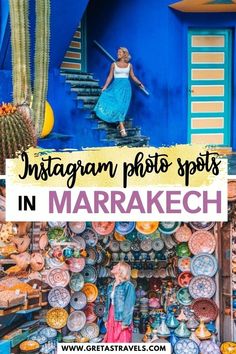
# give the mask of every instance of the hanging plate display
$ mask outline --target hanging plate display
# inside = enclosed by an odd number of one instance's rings
[[[135,242],[136,241],[138,237],[137,236],[137,232],[138,231],[134,230],[133,231],[126,235],[126,239],[130,241],[131,242]]]
[[[137,241],[136,241],[132,243],[131,246],[131,250],[135,252],[139,252],[140,250],[140,243]]]
[[[77,273],[79,274],[73,274],[71,277],[70,282],[69,284],[71,289],[76,292],[76,291],[80,291],[83,288],[84,284],[84,279],[82,275],[83,274]]]
[[[56,307],[57,308],[53,308],[48,311],[46,317],[46,321],[49,326],[55,329],[60,329],[64,327],[66,325],[68,317],[68,314],[66,310],[62,308]]]
[[[115,230],[114,235],[115,240],[120,242],[125,240],[126,239],[124,235],[122,235],[116,231]]]
[[[84,269],[85,265],[85,258],[81,257],[82,258],[71,258],[69,261],[69,268],[71,272],[75,273],[79,273]]]
[[[171,234],[175,232],[176,232],[176,230],[180,227],[181,223],[179,222],[161,222],[159,226],[159,231],[164,234]]]
[[[70,280],[70,276],[68,271],[63,270],[60,268],[54,268],[49,271],[47,275],[47,282],[52,288],[60,286],[62,287],[66,287],[68,284]]]
[[[116,222],[115,225],[115,231],[122,235],[126,235],[133,231],[135,227],[135,223],[133,222]]]
[[[142,234],[148,235],[154,233],[157,229],[159,225],[159,222],[136,222],[136,227],[137,231],[141,233]]]
[[[152,249],[155,251],[159,251],[163,249],[164,247],[164,243],[162,239],[161,238],[157,238],[153,240],[152,241]]]
[[[84,337],[86,337],[90,339],[90,340],[95,338],[98,337],[99,333],[99,327],[98,325],[94,323],[89,323],[91,324],[86,324],[82,330],[81,331],[81,335]]]
[[[143,250],[145,252],[150,252],[152,249],[152,241],[151,239],[148,239],[141,241],[140,246],[141,250]]]
[[[190,271],[186,271],[179,274],[178,279],[178,283],[180,287],[184,288],[188,287],[191,280],[192,280],[193,276]]]
[[[99,256],[98,253],[95,248],[89,247],[86,248],[87,255],[86,260],[86,264],[92,265],[96,264],[97,261]]]
[[[109,246],[110,250],[113,252],[119,252],[120,248],[120,242],[116,241],[112,241],[114,240],[110,241]],[[122,241],[122,242],[126,242],[124,241],[126,240]]]
[[[71,231],[76,234],[80,234],[83,233],[86,228],[86,222],[69,222],[68,225]]]
[[[189,339],[179,339],[175,345],[174,348],[174,353],[177,354],[199,354],[199,348],[197,344],[193,340]]]
[[[84,278],[85,283],[95,283],[97,279],[97,273],[96,268],[92,267],[94,266],[88,265],[83,269],[82,274]]]
[[[208,323],[211,321],[215,321],[218,315],[218,308],[215,302],[211,299],[202,298],[198,298],[194,300],[191,306],[191,307],[195,314],[198,319],[204,321],[204,323]]]
[[[194,276],[203,275],[209,276],[212,277],[215,275],[218,269],[217,261],[215,257],[213,255],[206,253],[200,253],[192,258],[191,265],[191,271]]]
[[[72,332],[79,331],[83,328],[86,322],[86,317],[83,311],[73,311],[69,316],[67,321],[67,325],[68,329]]]
[[[178,263],[178,267],[181,272],[188,271],[190,271],[191,267],[191,258],[189,257],[181,257],[180,259],[179,257]]]
[[[187,306],[191,305],[192,301],[191,295],[190,294],[188,288],[180,288],[177,293],[177,298],[178,302],[182,305]]]
[[[97,244],[98,240],[98,236],[96,232],[91,228],[87,228],[82,234],[82,236],[84,239],[87,245],[93,247]]]
[[[86,305],[87,304],[87,300],[86,295],[81,291],[79,291],[72,294],[70,301],[70,305],[76,310],[82,310]]]
[[[188,243],[190,251],[192,252],[192,254],[196,255],[200,253],[208,253],[212,254],[214,252],[216,245],[216,241],[214,236],[211,232],[204,230],[200,230],[202,231],[195,231],[192,235]]]
[[[89,283],[85,283],[83,288],[82,289],[82,290],[86,296],[87,298],[87,302],[94,302],[96,299],[98,295],[98,290],[95,284]]]
[[[103,235],[103,236],[111,234],[115,227],[115,223],[113,222],[92,222],[92,226],[93,228],[99,235]]]
[[[216,284],[213,278],[206,276],[195,276],[191,281],[189,285],[189,291],[191,296],[195,299],[203,297],[204,298],[212,298],[214,295],[216,291]]]
[[[193,229],[198,231],[199,230],[207,230],[205,231],[212,229],[214,227],[215,223],[216,222],[190,222],[189,224]]]
[[[67,236],[66,236],[64,228],[60,227],[53,227],[48,230],[48,237],[49,241],[54,242],[62,242],[67,240]]]
[[[123,240],[120,244],[120,247],[121,251],[125,252],[129,252],[131,249],[131,242],[127,240],[124,241]]]
[[[70,294],[68,290],[64,287],[56,287],[52,289],[51,289],[48,295],[48,301],[51,307],[58,307],[63,308],[67,306],[70,302]]]
[[[177,242],[178,241],[179,243],[184,242],[188,242],[192,234],[192,232],[190,228],[185,224],[184,225],[179,227],[175,233],[174,236]]]

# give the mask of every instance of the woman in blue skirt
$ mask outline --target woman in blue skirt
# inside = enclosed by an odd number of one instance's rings
[[[105,84],[102,89],[102,93],[94,109],[97,116],[101,119],[109,123],[119,123],[120,133],[122,137],[128,136],[127,135],[124,125],[124,122],[130,103],[132,91],[131,90],[130,78],[137,84],[142,88],[144,88],[143,84],[142,84],[134,74],[133,67],[129,62],[131,58],[127,49],[123,47],[120,47],[117,54],[118,60],[111,65],[110,72],[108,76]]]

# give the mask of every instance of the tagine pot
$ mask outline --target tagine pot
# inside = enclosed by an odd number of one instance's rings
[[[201,340],[205,340],[211,338],[211,334],[212,335],[205,325],[204,321],[202,320],[201,320],[199,325],[195,332],[197,337]]]
[[[199,322],[195,317],[193,309],[192,311],[191,309],[190,314],[188,321],[186,323],[187,328],[192,331],[193,330],[194,330],[199,326]]]
[[[161,338],[166,338],[170,336],[170,331],[166,324],[165,320],[165,316],[161,316],[161,321],[160,325],[156,328],[157,332],[157,335]]]
[[[169,317],[166,322],[166,323],[168,327],[168,328],[173,329],[177,328],[179,326],[179,322],[174,315],[173,311],[172,313],[170,313]]]
[[[177,337],[182,338],[189,338],[191,334],[191,333],[188,329],[186,325],[185,321],[181,321],[179,325],[175,330],[174,332]]]

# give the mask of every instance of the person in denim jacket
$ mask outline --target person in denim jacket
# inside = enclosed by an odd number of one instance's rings
[[[135,289],[133,285],[130,281],[131,267],[125,262],[120,262],[114,266],[111,272],[115,278],[115,279],[112,283],[108,285],[107,294],[106,304],[104,316],[104,320],[107,330],[104,342],[113,343],[118,343],[116,342],[125,343],[132,342],[132,330],[133,328],[132,323],[134,307],[136,298]]]

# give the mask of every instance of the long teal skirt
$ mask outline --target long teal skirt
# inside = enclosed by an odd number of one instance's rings
[[[116,78],[105,91],[103,91],[94,109],[95,112],[98,117],[103,120],[110,123],[120,122],[124,122],[127,113],[129,108],[132,93],[130,81],[128,78]]]

